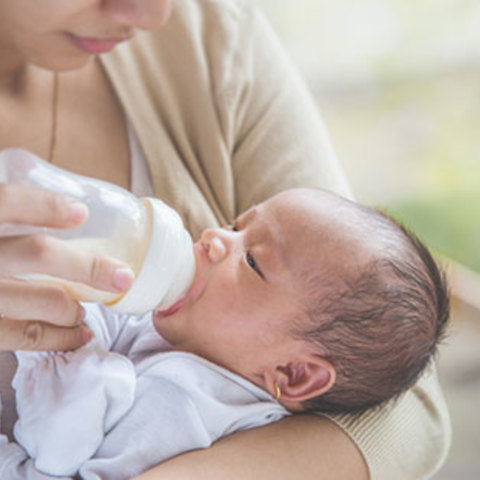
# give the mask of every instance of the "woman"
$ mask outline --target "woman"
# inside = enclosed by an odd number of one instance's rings
[[[204,227],[228,223],[242,210],[284,188],[299,186],[322,186],[348,195],[348,189],[336,163],[313,104],[261,16],[244,0],[176,0],[171,7],[170,0],[45,0],[41,2],[0,0],[0,149],[14,146],[26,148],[66,169],[114,182],[142,195],[154,192],[181,213],[194,238]],[[409,479],[424,477],[441,465],[449,445],[448,415],[433,372],[397,402],[358,418],[298,416],[270,426],[228,437],[209,449],[186,454],[143,474],[140,479],[234,479],[262,478]],[[82,312],[78,305],[56,288],[26,285],[11,278],[14,274],[36,271],[54,274],[114,291],[128,288],[132,276],[122,266],[108,260],[78,255],[59,243],[40,237],[0,240],[0,263],[1,347],[5,350],[36,348],[64,349],[76,347],[90,337],[81,325]],[[80,222],[85,214],[83,208],[48,194],[4,186],[0,190],[0,220],[71,227]],[[1,422],[6,429],[13,421],[5,411]],[[9,391],[1,392],[5,410],[8,406]],[[11,356],[3,354],[4,370]],[[3,372],[3,382],[8,385],[8,374]]]

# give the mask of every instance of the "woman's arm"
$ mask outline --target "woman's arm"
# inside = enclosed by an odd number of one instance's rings
[[[299,77],[289,63],[279,43],[261,15],[248,5],[254,2],[239,0],[175,2],[173,20],[159,37],[154,56],[148,49],[148,70],[142,71],[150,86],[155,79],[160,93],[153,104],[160,113],[159,129],[171,118],[169,132],[175,134],[175,152],[179,150],[197,184],[221,214],[219,220],[232,221],[235,215],[279,191],[298,186],[322,187],[349,196],[349,188],[334,155],[316,106]],[[450,437],[448,414],[434,373],[429,375],[397,403],[366,414],[360,418],[346,415],[331,422],[324,419],[297,416],[277,424],[238,434],[220,441],[210,449],[180,456],[146,475],[142,479],[189,478],[269,479],[294,478],[354,479],[368,478],[364,457],[371,480],[423,478],[435,470],[445,457]],[[154,156],[156,137],[144,128],[146,134],[140,135],[157,173],[158,195],[167,195],[163,180],[169,176],[179,190],[168,198],[181,211],[174,198],[183,198],[205,210],[186,187],[191,178],[167,165],[168,154],[164,155],[165,166]],[[116,72],[118,78],[130,79],[130,71],[139,72],[138,66],[128,69],[129,62]],[[133,110],[140,102],[130,103],[130,110],[140,133],[142,127],[140,111]],[[123,86],[138,86],[140,82],[125,82]],[[172,54],[185,61],[171,62]],[[186,218],[201,218],[190,211]],[[134,99],[134,90],[127,90]]]
[[[247,33],[239,44],[241,53],[236,54],[236,79],[245,76],[238,89],[236,114],[227,117],[227,105],[223,109],[225,118],[230,119],[232,129],[236,130],[236,142],[233,147],[233,164],[238,211],[263,200],[277,191],[297,186],[309,186],[329,189],[346,196],[350,195],[347,183],[331,149],[329,141],[315,104],[301,80],[292,68],[266,22],[258,12],[251,11],[239,28]],[[398,400],[368,412],[361,416],[345,415],[332,418],[339,430],[325,422],[318,423],[304,440],[317,454],[309,465],[302,464],[302,475],[306,478],[314,477],[316,471],[322,471],[327,479],[349,479],[349,472],[338,470],[344,461],[354,469],[359,465],[353,459],[363,454],[371,480],[426,478],[438,469],[445,460],[450,444],[451,430],[448,412],[434,368],[423,375],[419,382]],[[344,442],[337,441],[329,447],[333,452],[325,453],[325,444],[330,436],[338,439],[343,436],[351,438],[358,450],[345,437]],[[271,465],[272,470],[271,478],[282,478],[282,469]],[[289,456],[287,450],[279,443],[277,457]],[[252,451],[264,447],[253,438],[249,445]],[[231,105],[235,88],[225,88]],[[296,418],[292,418],[289,428],[295,429]],[[356,473],[359,479],[365,471],[360,468]],[[294,431],[285,434],[295,438]]]
[[[368,470],[361,454],[352,441],[334,424],[326,418],[304,415],[297,415],[262,428],[240,432],[220,440],[210,448],[187,453],[166,462],[136,478],[136,480],[226,480],[269,480],[290,480],[294,479],[311,480],[329,479],[356,480],[368,480]]]

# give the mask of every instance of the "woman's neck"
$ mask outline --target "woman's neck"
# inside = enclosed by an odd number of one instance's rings
[[[13,47],[5,44],[0,37],[0,92],[13,93],[17,92],[25,73],[27,64],[21,56]]]
[[[32,86],[32,82],[37,83],[33,80],[38,77],[43,78],[46,73],[39,68],[32,65],[24,64],[19,64],[14,68],[7,69],[3,68],[4,63],[0,61],[0,97],[7,98],[16,101],[21,101],[27,97]]]
[[[28,88],[28,68],[25,66],[12,71],[7,74],[7,73],[0,74],[0,99],[4,99],[7,101],[15,101],[13,102],[21,101],[27,96]]]

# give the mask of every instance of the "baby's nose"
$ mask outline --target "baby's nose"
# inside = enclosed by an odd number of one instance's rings
[[[209,258],[212,263],[217,263],[223,260],[226,256],[228,252],[227,244],[226,239],[222,233],[221,229],[207,229],[202,232],[200,240],[203,246],[207,252]]]

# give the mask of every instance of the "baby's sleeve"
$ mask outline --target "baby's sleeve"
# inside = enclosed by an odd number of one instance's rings
[[[92,456],[101,444],[106,433],[128,410],[133,402],[136,382],[134,368],[129,359],[121,355],[106,351],[93,342],[87,346],[72,352],[17,352],[18,368],[12,383],[16,393],[17,410],[19,418],[13,430],[16,440],[32,459],[36,469],[49,475],[65,476],[74,475],[83,463]]]
[[[45,474],[36,469],[33,460],[29,458],[25,451],[17,444],[13,443],[9,443],[4,435],[0,439],[0,478],[11,480],[73,480],[72,477],[56,476]]]
[[[24,449],[19,445],[9,441],[6,435],[0,434],[0,478],[11,480],[72,480],[68,477],[51,476],[42,473],[37,470],[33,462],[28,456]],[[3,406],[0,397],[0,420]]]

